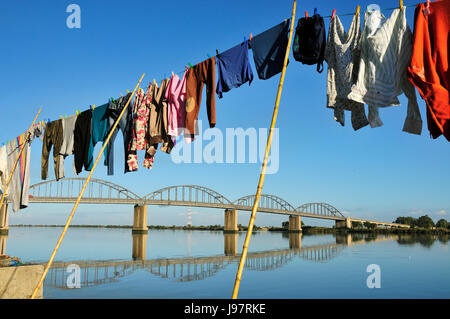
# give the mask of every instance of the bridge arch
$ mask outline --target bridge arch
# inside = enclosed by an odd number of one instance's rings
[[[46,181],[30,186],[29,192],[30,197],[47,198],[53,198],[57,199],[66,198],[70,199],[77,198],[86,180],[85,178],[66,178],[58,180],[52,180]],[[124,187],[111,182],[99,179],[91,178],[86,188],[83,198],[107,199],[140,200],[140,196]]]
[[[273,195],[265,194],[261,194],[260,200],[258,208],[261,209],[272,209],[288,211],[296,212],[296,209],[290,203],[283,199],[277,196]],[[253,204],[255,200],[256,195],[250,195],[239,198],[233,203],[237,206],[253,207]]]
[[[300,206],[295,210],[298,212],[308,213],[321,216],[343,217],[344,218],[346,217],[337,209],[331,205],[330,204],[322,203],[308,203]]]
[[[147,201],[160,202],[170,202],[172,201],[184,203],[199,204],[207,204],[212,205],[233,207],[233,203],[223,195],[209,188],[201,186],[195,185],[178,185],[176,186],[172,186],[160,189],[144,196],[142,199]]]

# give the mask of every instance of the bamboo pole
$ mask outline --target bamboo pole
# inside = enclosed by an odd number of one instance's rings
[[[110,131],[107,137],[99,154],[96,159],[90,172],[83,186],[75,204],[67,221],[64,228],[62,233],[55,247],[40,279],[31,296],[30,299],[34,299],[39,289],[42,285],[49,270],[56,254],[65,235],[72,219],[81,199],[95,169],[109,141],[120,121],[136,91],[145,75],[144,72],[132,93],[125,106],[118,117]]]
[[[243,270],[245,263],[249,244],[260,199],[265,177],[268,159],[270,151],[273,136],[273,132],[276,122],[281,94],[283,86],[286,68],[287,66],[293,32],[295,19],[296,4],[296,0],[294,0],[289,37],[282,71],[277,94],[272,120],[266,147],[265,154],[255,199],[252,210],[252,212],[246,236],[240,261],[235,281],[232,297],[233,299],[237,299],[238,292]]]
[[[0,204],[0,208],[1,208],[4,202],[6,195],[7,189],[13,174],[17,166],[19,159],[22,154],[29,137],[31,135],[31,131],[42,109],[43,108],[40,108],[37,113],[32,123],[27,132],[26,138],[21,146],[19,153],[16,158],[11,171],[9,174],[6,184],[1,197]]]

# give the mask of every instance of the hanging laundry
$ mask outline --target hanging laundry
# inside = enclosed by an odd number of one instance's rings
[[[148,125],[150,112],[151,93],[151,83],[145,92],[140,88],[136,93],[133,103],[133,117],[132,136],[129,145],[129,152],[127,162],[129,171],[135,171],[138,169],[137,150],[147,150],[149,147]],[[150,158],[144,163],[151,168],[153,158]],[[147,157],[147,151],[146,153],[146,159]]]
[[[31,150],[30,145],[36,136],[37,137],[42,136],[44,129],[44,124],[37,124],[31,129],[29,138],[26,141],[27,132],[22,134],[18,137],[7,144],[7,170],[6,175],[9,175],[12,170],[17,157],[20,152],[20,148],[25,142],[25,145],[9,184],[7,192],[8,196],[8,201],[12,203],[12,210],[15,212],[28,206],[29,200],[30,172],[30,162]]]
[[[0,147],[0,194],[2,194],[6,184],[8,176],[7,175],[7,147],[6,145],[2,145],[4,146]]]
[[[358,12],[353,18],[349,31],[346,33],[339,17],[336,14],[330,22],[325,54],[325,59],[328,65],[327,78],[327,107],[334,109],[334,119],[343,126],[345,125],[345,117],[344,110],[351,111],[351,121],[354,130],[357,130],[369,124],[365,113],[364,104],[359,102],[353,101],[347,98],[348,95],[351,91],[352,84],[356,81],[356,77],[358,73],[359,61],[359,52],[357,50],[361,35],[360,24],[360,16]]]
[[[168,122],[168,101],[165,95],[169,82],[169,78],[162,81],[160,86],[154,85],[152,87],[152,92],[151,90],[152,98],[150,104],[150,110],[149,125],[148,129],[150,138],[151,149],[155,144],[162,143],[161,150],[169,155],[174,145],[171,137],[167,134]],[[151,155],[154,156],[154,153]]]
[[[173,75],[170,80],[167,88],[165,92],[165,97],[167,100],[168,105],[167,106],[168,110],[167,115],[168,119],[167,124],[167,134],[171,136],[178,136],[182,134],[185,126],[186,108],[186,89],[187,69],[183,74],[181,81],[176,73]]]
[[[219,98],[223,97],[223,92],[227,92],[234,88],[236,88],[247,82],[251,83],[253,79],[253,72],[249,62],[248,45],[248,40],[216,56],[216,61],[218,69],[218,80],[216,90],[216,92]]]
[[[124,173],[129,172],[127,161],[129,154],[129,145],[132,137],[133,119],[131,104],[131,102],[127,107],[115,130],[112,135],[107,147],[107,175],[114,175],[114,142],[119,130],[122,131],[123,137],[125,159],[124,164],[125,164]],[[131,92],[126,95],[110,102],[108,106],[106,114],[108,118],[108,131],[110,131],[112,127],[118,118],[124,107],[131,96]]]
[[[66,157],[73,154],[74,146],[74,132],[77,116],[75,115],[61,120],[62,124],[62,129],[63,133],[62,138],[62,143],[60,151],[58,155],[59,157],[59,166],[60,178],[63,178],[65,176],[64,171],[64,161]]]
[[[61,148],[63,140],[63,133],[62,121],[61,119],[47,123],[45,130],[42,148],[41,165],[41,179],[46,180],[48,175],[49,157],[50,152],[53,145],[53,155],[55,176],[56,180],[63,178],[65,173],[61,172],[60,156]]]
[[[103,143],[106,139],[108,134],[108,118],[106,112],[108,107],[108,103],[95,108],[92,112],[91,135],[86,164],[86,170],[90,171],[92,169],[94,161],[93,157],[95,145],[99,142]],[[105,167],[108,163],[107,154],[107,150],[105,147],[104,154],[104,161]]]
[[[189,138],[193,139],[194,135],[198,135],[198,129],[197,120],[201,104],[203,85],[206,84],[206,91],[207,99],[206,104],[208,117],[210,128],[215,127],[216,123],[215,100],[215,56],[196,65],[188,70],[186,88],[186,108],[185,131],[185,135]]]
[[[91,128],[92,114],[92,110],[89,109],[79,114],[77,118],[75,123],[74,136],[74,159],[75,171],[77,175],[82,171],[83,165],[87,169],[88,167],[87,162],[90,144],[91,142]]]
[[[253,56],[258,75],[259,78],[264,80],[268,79],[282,71],[289,38],[289,31],[290,19],[287,20],[271,28],[256,36],[250,41],[250,45],[253,52]]]
[[[450,140],[450,97],[449,50],[450,40],[449,36],[450,24],[450,1],[434,1],[430,3],[429,14],[426,14],[427,5],[423,3],[416,6],[414,20],[414,46],[411,60],[408,70],[408,77],[411,83],[414,84],[422,98],[426,101],[428,130],[434,139],[443,134],[449,142]]]
[[[317,72],[322,73],[323,69],[323,63],[325,56],[326,38],[324,20],[319,14],[315,14],[311,17],[303,17],[299,19],[296,29],[293,46],[293,55],[296,61],[298,61],[304,64],[311,65],[317,64]]]
[[[361,58],[356,82],[349,93],[348,98],[356,102],[368,104],[369,108],[368,116],[371,127],[378,127],[383,125],[378,113],[378,108],[396,105],[400,105],[397,96],[403,92],[408,99],[407,115],[402,131],[420,135],[422,128],[422,121],[414,88],[407,78],[406,70],[410,60],[412,51],[412,33],[407,23],[405,12],[406,6],[401,9],[394,9],[390,17],[386,19],[379,9],[366,11],[363,30],[360,43]]]

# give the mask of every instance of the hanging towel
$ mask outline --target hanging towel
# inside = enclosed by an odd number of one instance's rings
[[[112,135],[107,147],[107,175],[114,175],[114,142],[119,130],[122,131],[123,137],[125,159],[124,162],[124,173],[129,172],[127,161],[129,153],[129,149],[128,146],[132,137],[132,133],[133,121],[131,103],[130,103],[125,111]],[[107,110],[108,124],[108,133],[112,128],[130,97],[132,93],[129,93],[125,96],[109,102]]]
[[[182,134],[185,126],[186,108],[186,81],[187,69],[183,74],[181,81],[178,75],[174,74],[171,78],[165,93],[168,105],[168,125],[167,134],[171,136],[178,136]]]
[[[378,113],[378,108],[396,105],[400,105],[397,96],[403,92],[408,99],[407,115],[402,131],[420,135],[422,128],[422,121],[414,88],[408,80],[406,71],[411,57],[412,49],[412,33],[407,23],[404,7],[403,9],[394,9],[390,17],[386,19],[380,10],[366,11],[363,30],[360,43],[361,58],[356,82],[347,98],[360,103],[367,103],[369,107],[369,122],[372,127],[378,127],[383,125]]]
[[[11,179],[7,192],[8,196],[8,201],[12,203],[12,210],[15,212],[28,206],[29,200],[30,172],[30,164],[31,150],[30,145],[35,137],[41,136],[44,130],[42,124],[37,124],[31,129],[29,138],[26,141],[27,132],[22,134],[7,144],[7,174],[12,171],[16,159],[20,151],[20,147],[25,143],[24,148]]]
[[[193,139],[194,135],[198,135],[198,128],[197,121],[201,103],[203,87],[206,83],[206,90],[207,100],[206,104],[209,123],[211,128],[215,127],[216,123],[215,102],[215,57],[211,57],[211,58],[196,65],[188,70],[186,89],[186,109],[185,132],[186,137]]]
[[[92,110],[89,109],[79,114],[76,120],[74,132],[74,157],[75,173],[78,175],[82,170],[84,164],[86,170],[87,166],[86,164],[88,156],[91,139],[91,128],[92,114]]]
[[[345,117],[344,110],[351,111],[351,121],[354,130],[357,130],[369,124],[365,112],[363,103],[352,101],[346,97],[351,91],[352,84],[355,82],[359,64],[359,53],[357,50],[361,35],[360,26],[360,15],[356,14],[353,19],[349,30],[347,34],[337,14],[330,22],[327,43],[325,53],[325,59],[328,65],[327,78],[327,108],[334,108],[334,119],[343,126],[345,125]]]
[[[7,165],[7,147],[5,144],[4,146],[0,147],[0,196],[3,192],[4,188],[5,188],[8,176],[7,177],[8,172]]]
[[[414,47],[411,60],[408,69],[408,76],[410,81],[418,90],[422,98],[426,101],[427,109],[427,117],[428,129],[433,139],[443,134],[449,142],[450,140],[450,93],[449,49],[450,41],[449,33],[450,27],[450,1],[434,1],[430,3],[430,14],[425,16],[424,11],[426,4],[422,3],[417,5],[415,10],[414,27]]]
[[[218,71],[218,80],[216,90],[216,92],[219,98],[223,97],[223,92],[227,92],[234,88],[236,88],[247,82],[251,83],[253,79],[253,72],[249,62],[248,47],[248,40],[226,51],[217,55],[216,60]]]
[[[289,39],[289,31],[290,19],[289,19],[271,28],[256,36],[250,41],[250,45],[253,52],[253,56],[258,75],[259,78],[264,80],[268,79],[282,71],[285,56]]]
[[[61,172],[60,156],[61,148],[63,140],[63,133],[62,120],[60,119],[46,124],[43,143],[42,147],[41,166],[41,179],[46,180],[48,175],[49,157],[50,152],[53,145],[53,155],[55,176],[56,180],[63,178],[65,173]]]

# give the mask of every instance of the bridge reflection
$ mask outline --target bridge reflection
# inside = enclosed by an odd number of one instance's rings
[[[224,234],[224,255],[201,257],[166,258],[145,260],[147,234],[133,234],[132,260],[81,261],[59,262],[54,262],[45,281],[45,287],[67,289],[67,278],[73,272],[67,272],[68,265],[77,264],[80,268],[80,287],[90,287],[98,285],[118,282],[122,278],[127,276],[137,271],[144,271],[155,276],[179,282],[187,282],[206,279],[213,276],[231,264],[238,264],[241,256],[237,254],[237,244],[238,234]],[[364,237],[349,242],[347,236],[336,236],[336,242],[309,246],[301,248],[302,234],[288,234],[290,249],[285,249],[255,252],[248,252],[245,268],[252,271],[270,271],[281,267],[291,262],[297,257],[312,262],[326,262],[338,256],[346,246],[366,242]],[[375,241],[386,240],[394,240],[395,236],[379,237]],[[372,243],[374,240],[369,239]]]

